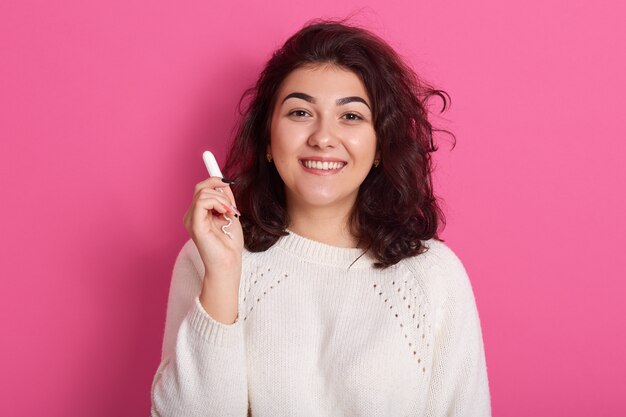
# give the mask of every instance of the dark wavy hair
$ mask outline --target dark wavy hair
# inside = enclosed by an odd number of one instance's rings
[[[227,157],[224,171],[227,176],[238,178],[232,188],[240,211],[245,245],[250,252],[267,251],[286,231],[289,223],[283,182],[276,169],[266,158],[266,149],[270,139],[271,120],[277,93],[282,82],[293,70],[304,66],[333,65],[350,70],[360,77],[373,104],[373,117],[381,163],[378,168],[372,168],[360,187],[355,205],[350,216],[350,230],[359,242],[359,247],[369,251],[376,259],[375,268],[385,268],[395,264],[402,259],[423,253],[426,249],[422,241],[438,237],[437,230],[440,222],[445,228],[445,217],[433,193],[431,155],[437,148],[432,138],[435,130],[428,119],[427,100],[435,95],[443,101],[442,113],[450,101],[448,94],[432,87],[419,78],[387,43],[367,30],[337,21],[318,21],[309,23],[288,39],[282,47],[275,51],[263,70],[255,86],[245,92],[239,104],[242,119]]]

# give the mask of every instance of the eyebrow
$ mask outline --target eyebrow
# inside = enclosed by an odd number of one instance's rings
[[[358,96],[352,96],[348,97],[341,98],[336,100],[336,104],[339,106],[347,104],[353,102],[359,102],[364,104],[371,110],[369,104],[362,98]],[[307,94],[299,92],[291,93],[284,98],[282,102],[283,103],[290,98],[298,98],[306,101],[310,103],[315,104],[317,99]]]
[[[358,96],[349,96],[351,97],[347,97],[339,99],[336,102],[337,105],[344,105],[353,102],[359,102],[365,104],[371,111],[371,109],[368,103],[362,98]]]

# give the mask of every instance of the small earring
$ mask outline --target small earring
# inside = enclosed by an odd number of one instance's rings
[[[266,156],[268,162],[271,163],[272,159],[272,157],[270,153],[267,153]]]
[[[375,159],[373,165],[375,165],[373,166],[377,168],[379,165],[380,164],[380,160],[379,159]]]

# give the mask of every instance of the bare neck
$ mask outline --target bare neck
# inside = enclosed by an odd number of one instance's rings
[[[297,234],[307,238],[313,240],[337,247],[357,248],[357,239],[350,233],[348,225],[350,213],[350,208],[326,207],[309,207],[305,208],[296,206],[288,209],[289,213],[290,221],[289,229]]]

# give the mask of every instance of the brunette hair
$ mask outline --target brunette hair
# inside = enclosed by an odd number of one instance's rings
[[[359,246],[368,250],[376,259],[375,268],[385,268],[395,264],[402,259],[423,253],[426,249],[422,241],[438,237],[437,230],[440,222],[445,228],[445,217],[433,193],[431,154],[437,150],[433,140],[434,129],[428,118],[427,100],[436,95],[443,101],[442,112],[450,100],[447,93],[433,88],[418,77],[386,42],[367,30],[337,21],[315,21],[308,24],[288,39],[282,47],[275,51],[263,70],[255,86],[245,92],[240,102],[243,119],[238,127],[234,141],[229,151],[224,169],[227,176],[237,178],[233,190],[241,216],[245,245],[249,251],[255,252],[267,250],[286,232],[289,223],[283,182],[274,165],[266,160],[266,149],[270,139],[271,120],[278,90],[283,80],[295,69],[305,66],[330,64],[350,70],[360,77],[372,102],[373,119],[381,161],[380,166],[371,170],[361,185],[350,219],[350,230],[359,241]]]

